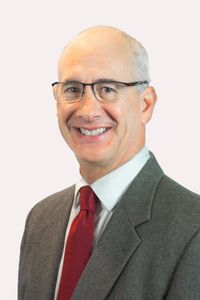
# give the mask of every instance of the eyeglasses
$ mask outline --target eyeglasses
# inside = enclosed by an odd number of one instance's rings
[[[80,101],[84,93],[85,87],[87,86],[91,86],[94,95],[98,101],[105,102],[110,102],[115,101],[121,98],[125,92],[126,87],[143,85],[144,84],[148,85],[150,83],[147,81],[139,81],[127,83],[128,82],[108,81],[100,81],[92,83],[83,83],[74,81],[56,82],[52,83],[52,86],[54,90],[54,93],[56,100],[61,101],[72,102],[76,102]]]

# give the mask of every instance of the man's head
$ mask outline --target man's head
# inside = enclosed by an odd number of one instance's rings
[[[70,97],[78,92],[78,87],[73,85],[67,85],[67,97],[63,97],[64,91],[66,95],[66,85],[63,93],[64,86],[63,84],[58,84],[54,86],[54,90],[57,103],[59,127],[64,138],[75,154],[79,162],[81,173],[88,182],[92,182],[102,176],[123,164],[130,159],[144,146],[145,140],[145,126],[151,117],[156,100],[156,96],[153,88],[145,84],[142,84],[135,87],[117,84],[112,85],[104,83],[95,85],[95,87],[85,86],[79,98],[75,99]],[[92,83],[106,81],[116,81],[128,83],[139,81],[149,81],[148,66],[148,61],[146,52],[140,43],[120,30],[111,27],[103,26],[98,26],[82,32],[71,42],[65,47],[59,62],[58,73],[60,82],[69,82]]]

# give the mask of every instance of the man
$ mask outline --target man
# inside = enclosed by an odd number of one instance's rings
[[[200,298],[200,197],[184,188],[166,176],[159,166],[154,156],[145,146],[145,126],[151,118],[156,101],[155,89],[149,85],[148,63],[146,51],[138,41],[117,29],[105,26],[97,26],[81,33],[70,43],[65,48],[61,56],[58,69],[59,81],[53,84],[54,95],[57,102],[57,113],[60,130],[65,140],[75,154],[80,166],[81,181],[74,186],[53,195],[42,201],[33,208],[28,217],[22,242],[19,272],[19,300],[71,299],[92,300],[111,299],[158,300],[162,299],[173,300],[195,300]],[[84,219],[86,230],[78,229],[77,221],[87,216],[88,220]],[[93,209],[79,207],[84,200],[93,205]],[[83,196],[83,190],[87,190]]]

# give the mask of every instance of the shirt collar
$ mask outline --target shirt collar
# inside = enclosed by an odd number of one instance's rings
[[[130,160],[118,168],[107,174],[94,182],[90,185],[93,190],[97,196],[100,200],[105,209],[112,211],[116,204],[117,204],[121,197],[127,189],[130,184],[140,171],[146,163],[150,156],[148,149],[145,146],[141,151]],[[74,204],[76,208],[79,204],[79,200],[77,196],[78,192],[80,188],[89,184],[82,177],[76,185],[75,192],[75,200]]]

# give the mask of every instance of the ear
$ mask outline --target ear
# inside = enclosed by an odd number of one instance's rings
[[[147,124],[150,119],[151,119],[155,105],[157,100],[157,96],[154,88],[150,86],[140,95],[141,97],[141,117],[143,125]]]

